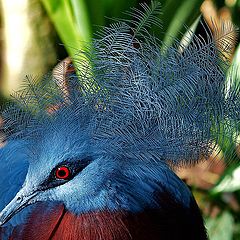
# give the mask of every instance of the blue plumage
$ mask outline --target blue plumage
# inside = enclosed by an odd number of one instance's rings
[[[9,142],[21,140],[24,144],[24,150],[29,161],[28,173],[22,189],[15,199],[31,196],[26,205],[32,204],[38,201],[52,201],[63,202],[69,211],[78,214],[107,209],[113,211],[124,210],[136,213],[148,208],[157,209],[162,207],[155,197],[156,191],[159,195],[169,193],[177,203],[188,209],[193,201],[191,193],[176,175],[172,172],[171,167],[194,163],[202,158],[210,155],[216,144],[221,144],[222,137],[234,131],[236,136],[236,126],[239,122],[240,103],[239,86],[226,83],[225,78],[228,65],[224,58],[224,52],[228,51],[223,42],[231,43],[235,30],[229,23],[214,36],[208,33],[208,39],[204,40],[199,36],[193,35],[191,44],[180,51],[179,42],[169,48],[164,48],[158,40],[148,33],[148,29],[152,24],[161,25],[154,12],[159,12],[159,5],[153,2],[151,8],[144,5],[145,13],[133,10],[134,21],[117,23],[103,29],[98,38],[93,41],[93,45],[84,51],[77,54],[74,60],[75,73],[68,76],[49,75],[37,82],[27,77],[27,87],[16,95],[16,103],[7,107],[2,114],[4,121],[4,131],[8,136]],[[62,166],[69,168],[72,175],[65,179],[56,179],[56,170]],[[0,219],[5,223],[9,209],[2,213]],[[11,199],[14,191],[1,195]],[[1,185],[8,187],[13,183],[5,181]],[[47,110],[55,105],[55,110],[51,113]],[[7,177],[13,173],[8,170]],[[21,173],[21,181],[25,174]],[[7,164],[1,160],[3,166]]]

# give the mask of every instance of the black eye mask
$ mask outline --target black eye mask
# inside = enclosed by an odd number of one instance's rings
[[[59,186],[71,180],[72,179],[80,172],[92,162],[92,160],[89,156],[85,158],[80,160],[66,160],[60,163],[54,168],[52,170],[50,173],[48,178],[42,182],[42,183],[37,190],[41,191]]]

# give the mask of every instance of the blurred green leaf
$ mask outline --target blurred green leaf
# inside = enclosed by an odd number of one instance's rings
[[[233,192],[239,190],[240,190],[240,166],[235,167],[237,166],[231,165],[228,169],[217,185],[210,191],[211,194],[215,194],[223,192]]]
[[[166,46],[171,46],[169,45],[173,44],[175,38],[180,38],[184,34],[186,30],[185,26],[189,26],[190,27],[199,16],[200,14],[200,7],[203,1],[201,0],[183,0],[185,1],[177,0],[166,0],[163,6],[162,14],[161,18],[163,22],[163,32],[162,36],[159,36],[164,40],[163,41]]]
[[[233,65],[240,68],[240,44],[239,44],[236,49],[235,54],[234,52],[234,57],[232,62],[232,66]],[[240,75],[240,69],[238,69],[239,71],[239,77]]]
[[[240,223],[239,222],[235,224],[234,229],[234,235],[233,240],[239,240],[240,238]]]
[[[84,2],[86,2],[83,0],[73,0],[69,1],[71,2],[74,15],[74,19],[76,23],[77,27],[77,32],[80,37],[85,41],[89,41],[91,37],[91,28],[87,10]]]
[[[130,10],[130,8],[135,7],[137,6],[138,1],[136,0],[130,0],[132,1],[126,0],[117,1],[115,0],[97,0],[99,1],[91,0],[85,1],[85,2],[88,7],[89,14],[94,32],[96,32],[99,28],[99,26],[107,26],[112,23],[114,18],[124,18],[125,20],[126,16],[125,12]]]
[[[88,42],[89,44],[91,37],[91,27],[88,16],[88,12],[87,12],[84,0],[41,0],[45,8],[57,31],[62,41],[70,56],[72,57],[76,54],[76,49],[83,49]]]
[[[234,221],[233,216],[228,211],[224,211],[221,215],[215,218],[210,218],[206,219],[206,226],[209,236],[209,240],[232,240],[233,236],[234,225],[233,227]]]
[[[224,128],[220,137],[219,135],[219,144],[224,155],[225,162],[228,163],[235,163],[240,162],[240,159],[236,151],[236,141],[238,141],[239,136],[235,135],[240,129],[240,123],[232,123],[232,125],[236,124],[234,128],[230,128],[228,127],[229,123],[225,122],[222,126]],[[226,80],[226,82],[229,88],[239,88],[240,84],[240,44],[239,44],[235,52],[232,62],[231,66],[228,70]],[[233,171],[234,169],[230,170]]]

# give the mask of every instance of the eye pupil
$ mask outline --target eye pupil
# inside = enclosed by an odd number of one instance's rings
[[[60,170],[59,169],[58,174],[60,177],[64,177],[66,174],[67,173],[63,170]]]
[[[70,176],[70,172],[68,168],[65,166],[61,166],[63,167],[58,167],[56,171],[56,177],[59,179],[66,179]]]

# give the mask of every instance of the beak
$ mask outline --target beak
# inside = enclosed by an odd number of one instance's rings
[[[7,206],[1,211],[0,216],[0,226],[1,226],[7,222],[17,213],[27,206],[32,204],[35,202],[34,199],[38,192],[36,191],[29,193],[28,194],[24,188],[22,188]]]

